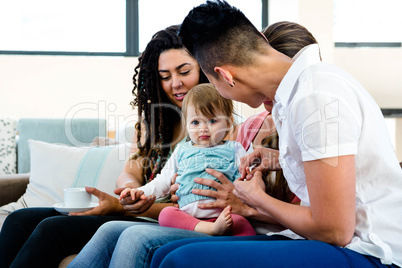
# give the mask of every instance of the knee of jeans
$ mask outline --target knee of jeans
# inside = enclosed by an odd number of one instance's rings
[[[147,240],[151,238],[155,235],[158,228],[155,228],[155,226],[140,225],[136,225],[128,228],[123,231],[121,237],[126,238],[124,237],[135,239],[138,241]]]
[[[114,231],[118,228],[115,227],[120,223],[116,222],[111,221],[104,223],[98,228],[97,233],[101,234],[104,233],[106,234]]]

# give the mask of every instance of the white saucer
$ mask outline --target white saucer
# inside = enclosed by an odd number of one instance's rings
[[[53,205],[53,207],[54,209],[62,214],[67,215],[71,212],[82,212],[93,208],[99,205],[99,203],[95,202],[91,202],[89,206],[80,208],[70,208],[66,207],[64,203],[58,203]]]

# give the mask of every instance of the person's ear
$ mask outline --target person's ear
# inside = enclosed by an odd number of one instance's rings
[[[214,70],[216,73],[220,74],[225,81],[232,87],[233,87],[234,83],[232,74],[231,73],[231,72],[226,69],[222,67],[215,67]]]

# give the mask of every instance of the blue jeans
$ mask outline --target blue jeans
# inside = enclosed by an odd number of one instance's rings
[[[124,222],[116,221],[103,224],[98,230],[87,245],[86,245],[74,260],[70,263],[69,268],[90,267],[117,267],[121,268],[128,267],[132,268],[149,267],[154,253],[159,247],[169,242],[185,238],[204,237],[208,235],[187,230],[164,227],[160,227],[158,224],[152,223]]]
[[[240,267],[323,267],[329,268],[348,267],[398,267],[393,265],[389,266],[383,265],[379,259],[374,257],[363,255],[351,250],[328,244],[323,242],[310,240],[294,240],[281,236],[263,236],[235,237],[218,237],[186,239],[170,243],[158,249],[155,253],[153,258],[151,267],[229,267],[233,268]]]

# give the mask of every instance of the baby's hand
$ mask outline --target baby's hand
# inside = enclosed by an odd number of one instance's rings
[[[127,188],[123,190],[120,194],[119,200],[123,199],[124,197],[132,195],[131,194],[131,192],[132,188]]]
[[[135,188],[127,188],[121,192],[119,200],[121,201],[123,199],[131,196],[132,201],[134,201],[134,203],[140,199],[144,199],[145,197],[144,192]]]

